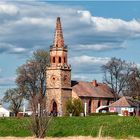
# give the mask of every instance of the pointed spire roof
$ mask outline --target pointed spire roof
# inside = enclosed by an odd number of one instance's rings
[[[60,17],[57,17],[56,24],[56,26],[54,38],[53,47],[57,47],[62,48],[64,47],[64,42],[62,30],[61,24]]]

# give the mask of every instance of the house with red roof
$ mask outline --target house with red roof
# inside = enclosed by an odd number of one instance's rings
[[[119,115],[123,116],[138,115],[140,114],[139,111],[140,113],[140,101],[136,100],[135,101],[132,97],[124,96],[122,97],[118,100],[110,105],[109,106],[109,112],[118,112]]]

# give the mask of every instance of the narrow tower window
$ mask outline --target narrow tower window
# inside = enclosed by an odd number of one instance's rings
[[[65,56],[64,58],[64,63],[66,63]]]
[[[61,57],[59,57],[59,63],[61,63]]]
[[[55,63],[55,57],[53,57],[53,63]]]

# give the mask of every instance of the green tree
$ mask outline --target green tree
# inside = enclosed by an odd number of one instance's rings
[[[24,97],[22,93],[19,88],[14,88],[12,89],[8,89],[4,94],[3,101],[10,104],[10,107],[9,107],[14,114],[16,117],[18,113],[19,112],[22,105],[23,97]]]
[[[83,107],[81,99],[77,98],[79,99],[73,98],[75,99],[69,99],[66,103],[66,109],[67,113],[70,113],[68,114],[72,113],[73,116],[79,116],[80,114],[81,112],[82,114],[83,108]]]
[[[80,114],[81,112],[82,114],[83,108],[83,107],[81,99],[77,98],[79,99],[74,98],[76,99],[73,99],[74,112],[73,113],[74,116],[79,116]]]
[[[73,114],[74,110],[74,106],[73,105],[72,99],[69,99],[66,103],[66,114]]]

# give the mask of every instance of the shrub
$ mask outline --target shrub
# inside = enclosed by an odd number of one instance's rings
[[[100,116],[113,115],[118,115],[118,112],[107,112],[105,113],[89,113],[89,116]]]
[[[82,102],[81,99],[75,99],[77,98],[73,99],[74,112],[73,113],[74,116],[79,116],[80,114],[83,110]]]
[[[74,105],[73,107],[72,99],[69,99],[66,103],[66,114],[68,114],[72,113],[73,115],[74,109]]]
[[[73,116],[79,116],[83,109],[82,103],[83,102],[79,99],[73,98],[75,99],[71,99],[66,102],[66,114],[68,114],[72,113]]]

